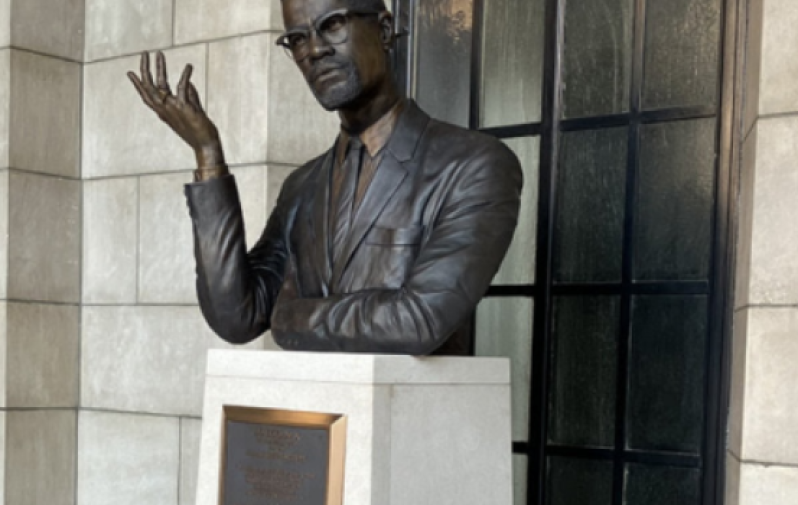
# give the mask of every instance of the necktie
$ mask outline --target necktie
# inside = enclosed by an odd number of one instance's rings
[[[333,224],[332,243],[332,252],[333,266],[340,260],[350,230],[353,210],[353,206],[363,151],[363,144],[357,136],[352,136],[348,144],[347,155],[340,168],[343,172],[343,180],[339,194],[337,198]]]

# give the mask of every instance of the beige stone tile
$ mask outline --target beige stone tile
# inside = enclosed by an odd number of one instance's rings
[[[181,435],[180,440],[181,449],[180,458],[180,488],[179,505],[195,505],[198,472],[199,466],[200,444],[202,425],[202,421],[198,419],[194,419],[182,418],[180,422]]]
[[[139,210],[138,205],[138,178],[129,178],[93,180],[85,181],[83,192],[84,209],[83,216],[83,267],[82,271],[83,281],[82,297],[84,303],[92,304],[115,303],[135,303],[137,295],[137,265]]]
[[[208,115],[217,125],[225,150],[226,161],[231,164],[260,163],[265,162],[267,145],[268,63],[271,38],[266,33],[251,36],[235,38],[209,44],[208,92],[207,107]]]
[[[82,411],[79,416],[77,493],[79,505],[137,505],[141,504],[170,505],[177,504],[179,460],[179,418]]]
[[[84,33],[84,0],[60,0],[55,2],[51,0],[14,0],[11,4],[11,39],[14,46],[81,62],[83,55]]]
[[[6,47],[11,45],[11,0],[0,0],[0,47]]]
[[[730,401],[728,419],[728,430],[727,449],[737,455],[741,454],[742,448],[743,425],[745,409],[746,373],[748,334],[748,320],[749,312],[753,309],[741,309],[735,313],[733,321],[731,382]]]
[[[282,28],[281,18],[273,19],[273,14],[276,9],[275,3],[279,3],[279,0],[176,0],[175,7],[175,42],[181,44],[233,36],[259,31]]]
[[[199,417],[201,412],[206,356],[210,348],[230,348],[208,328],[197,307],[143,306],[130,307],[90,306],[83,309],[82,317],[81,406],[92,408]],[[256,349],[262,348],[262,341],[259,339],[244,348]]]
[[[733,301],[735,309],[749,305],[751,277],[751,260],[753,233],[754,200],[756,177],[756,158],[758,143],[757,129],[754,129],[743,144],[742,149],[742,158],[740,184],[737,244],[734,286],[735,292]]]
[[[81,64],[13,49],[11,53],[11,87],[13,94],[10,107],[10,144],[9,149],[10,165],[15,168],[77,178],[80,174],[79,159],[81,118],[80,120]]]
[[[86,0],[86,60],[90,61],[159,48],[166,48],[172,44],[173,10],[173,0],[143,0],[124,1]]]
[[[83,147],[83,177],[88,178],[106,176],[150,173],[195,168],[195,160],[191,149],[143,103],[125,74],[129,71],[137,72],[139,68],[139,56],[133,56],[88,64],[84,71],[84,124]],[[205,96],[206,45],[202,44],[165,51],[170,80],[174,89],[185,64],[191,63],[194,67],[192,80],[201,96]]]
[[[6,413],[6,440],[5,505],[27,505],[38,504],[59,505],[75,505],[76,417],[75,411],[57,410],[37,410],[33,411],[10,411]]]
[[[775,464],[798,464],[798,411],[795,407],[798,402],[798,390],[795,386],[795,364],[798,360],[798,308],[752,308],[748,313],[747,355],[741,460],[765,461]]]
[[[9,128],[11,93],[11,49],[4,49],[0,51],[0,169],[9,167],[9,143],[10,133]]]
[[[7,406],[11,408],[36,408],[77,407],[78,394],[79,338],[79,308],[75,306],[26,303],[7,303],[7,340],[6,389]]]
[[[252,247],[261,235],[266,223],[266,211],[264,203],[264,196],[266,184],[266,168],[262,166],[234,168],[232,172],[236,179],[236,184],[238,188],[245,224],[247,249]]]
[[[7,341],[8,337],[7,328],[7,301],[0,301],[0,408],[6,408],[7,374]],[[2,481],[2,473],[0,473],[0,481]]]
[[[798,80],[798,60],[794,57],[795,49],[798,45],[798,32],[794,28],[798,23],[798,4],[793,0],[764,0],[763,10],[761,74],[759,92],[760,115],[798,111],[798,88],[795,84]]]
[[[8,264],[9,230],[8,226],[9,212],[9,174],[8,170],[0,169],[0,300],[7,298]]]
[[[267,158],[269,162],[301,165],[329,149],[333,144],[340,127],[338,116],[334,113],[326,112],[316,100],[296,65],[282,50],[275,50],[270,53],[269,64],[269,90],[268,119],[269,129]],[[272,35],[272,45],[276,37]]]
[[[6,429],[6,412],[0,412],[0,454],[4,454],[4,457],[0,458],[0,496],[5,497],[5,461],[7,452]]]
[[[727,451],[725,454],[726,459],[725,490],[725,499],[723,503],[725,505],[739,505],[740,503],[739,497],[740,475],[740,463],[735,456],[731,452]]]
[[[798,264],[795,260],[795,252],[798,247],[798,231],[793,218],[798,212],[798,201],[795,197],[798,192],[798,172],[794,168],[798,153],[798,117],[785,117],[758,121],[757,128],[756,170],[753,209],[753,223],[750,276],[749,304],[789,304],[798,303]]]
[[[284,182],[293,171],[297,169],[293,166],[277,165],[270,165],[267,169],[267,195],[266,199],[267,215],[270,215],[275,206]]]
[[[743,131],[746,135],[751,129],[759,114],[759,102],[762,47],[763,0],[748,0],[747,5],[747,15],[748,19],[746,31],[746,46],[745,63],[743,115]]]
[[[76,180],[66,180],[53,177],[11,171],[9,179],[9,261],[8,296],[13,299],[73,303],[79,302],[80,277],[80,182]]]
[[[751,464],[744,461],[741,468],[739,494],[739,505],[793,505],[798,503],[798,468],[772,465]]]
[[[193,304],[197,303],[195,288],[195,263],[193,255],[193,243],[191,222],[183,193],[183,185],[191,181],[191,174],[189,172],[142,177],[140,181],[140,231],[139,254],[139,301],[146,303],[176,303]]]

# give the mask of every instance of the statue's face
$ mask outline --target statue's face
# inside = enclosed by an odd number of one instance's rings
[[[385,80],[390,78],[388,74],[387,55],[381,36],[381,26],[376,15],[353,15],[333,17],[333,27],[324,23],[330,14],[349,7],[347,0],[284,0],[283,5],[283,14],[286,33],[299,32],[309,33],[310,37],[305,42],[305,58],[295,58],[298,66],[318,101],[327,110],[356,107],[369,101]],[[345,41],[330,43],[314,29],[324,30],[345,29]],[[345,25],[341,28],[339,22],[343,19]]]

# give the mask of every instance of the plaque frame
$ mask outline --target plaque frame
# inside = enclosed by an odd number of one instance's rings
[[[342,414],[335,414],[277,409],[223,405],[220,464],[218,505],[224,505],[225,479],[227,464],[227,426],[229,421],[276,426],[283,426],[295,428],[322,429],[328,431],[328,472],[326,478],[325,505],[343,505],[344,477],[347,417]]]

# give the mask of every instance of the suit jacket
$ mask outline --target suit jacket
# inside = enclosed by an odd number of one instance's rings
[[[201,309],[211,328],[228,342],[247,343],[270,328],[277,343],[286,349],[426,355],[438,350],[469,321],[507,251],[516,225],[523,177],[518,160],[508,148],[494,138],[433,120],[410,100],[398,120],[370,186],[353,217],[350,238],[344,249],[344,260],[333,268],[328,251],[329,180],[334,160],[334,148],[293,172],[286,181],[259,242],[247,253],[237,189],[232,175],[186,186],[186,192],[194,229],[198,295]],[[462,346],[447,353],[464,354]]]

